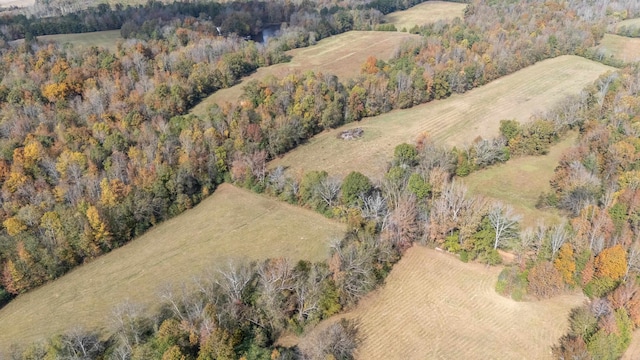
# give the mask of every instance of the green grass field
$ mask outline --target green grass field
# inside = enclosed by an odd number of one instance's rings
[[[538,220],[543,219],[547,225],[559,222],[559,214],[555,211],[535,209],[535,205],[540,194],[552,190],[549,183],[564,151],[573,145],[577,137],[573,134],[552,147],[547,155],[541,156],[527,156],[511,159],[507,163],[495,165],[489,168],[474,172],[462,180],[473,194],[483,195],[493,199],[502,201],[513,206],[517,213],[523,215],[523,226],[536,226]]]
[[[567,331],[569,311],[587,298],[580,294],[558,296],[548,300],[529,302],[518,302],[498,295],[494,289],[501,267],[489,267],[476,263],[463,263],[456,256],[414,245],[393,268],[383,287],[366,296],[353,311],[329,319],[319,324],[313,333],[344,317],[359,320],[358,328],[363,340],[356,352],[356,359],[552,359],[550,348]],[[298,340],[291,336],[286,341],[290,346]]]
[[[399,11],[388,14],[384,18],[386,23],[394,24],[398,30],[404,29],[409,30],[415,26],[420,26],[436,22],[441,20],[448,21],[458,17],[462,18],[467,5],[462,3],[455,3],[443,1],[427,1],[404,11]]]
[[[38,341],[56,333],[68,330],[77,325],[104,330],[109,323],[107,317],[115,306],[126,300],[147,304],[157,302],[157,290],[165,284],[186,282],[210,269],[225,265],[229,259],[261,259],[281,257],[319,261],[328,257],[328,242],[333,238],[343,236],[345,229],[344,225],[328,219],[314,212],[290,205],[228,185],[221,185],[218,190],[196,207],[153,228],[144,235],[126,245],[77,268],[61,278],[20,296],[0,310],[0,351],[8,349],[10,343]]]
[[[76,47],[89,47],[93,46],[106,48],[112,51],[115,51],[118,40],[123,39],[120,35],[120,30],[112,30],[108,31],[103,31],[86,33],[72,34],[63,34],[39,36],[37,40],[44,41],[51,41],[58,42],[62,44],[69,43]]]
[[[226,102],[236,102],[243,93],[243,87],[249,80],[259,80],[271,75],[281,78],[292,72],[304,72],[310,70],[327,74],[333,74],[344,80],[358,75],[362,65],[371,54],[379,59],[387,60],[391,58],[400,44],[405,40],[418,37],[417,36],[404,33],[361,31],[351,31],[342,34],[323,39],[315,45],[286,52],[292,57],[291,62],[278,64],[261,68],[234,86],[226,89],[221,89],[205,99],[190,111],[194,114],[200,116],[204,115],[209,107],[214,104],[222,104]]]
[[[562,56],[541,62],[461,95],[454,95],[447,99],[432,102],[403,110],[397,110],[319,134],[282,157],[271,162],[270,167],[282,165],[292,172],[298,171],[325,170],[331,174],[344,176],[351,171],[359,171],[373,178],[381,178],[381,172],[392,156],[394,147],[404,142],[413,143],[420,133],[427,132],[438,143],[449,146],[460,146],[471,143],[476,137],[490,138],[499,135],[499,120],[510,119],[526,121],[536,112],[543,111],[568,95],[577,93],[603,73],[614,68],[576,56]],[[364,136],[358,140],[348,141],[338,139],[336,135],[341,131],[356,127],[364,129]]]

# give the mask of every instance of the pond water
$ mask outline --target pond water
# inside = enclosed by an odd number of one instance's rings
[[[252,40],[259,43],[265,43],[267,42],[269,38],[277,36],[277,33],[280,29],[280,24],[276,24],[272,25],[266,25],[260,32],[255,35],[251,37]]]

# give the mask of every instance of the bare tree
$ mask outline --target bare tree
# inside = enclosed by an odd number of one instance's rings
[[[362,196],[360,197],[362,201],[361,212],[363,217],[368,220],[374,220],[378,222],[384,222],[389,212],[387,205],[387,201],[380,192],[376,191],[374,193],[368,196]]]
[[[334,275],[337,283],[347,298],[349,302],[354,303],[369,291],[373,289],[376,283],[373,265],[373,259],[375,248],[368,240],[361,243],[350,243],[343,247],[340,243],[334,243],[331,247],[333,253],[339,260],[340,264],[340,268],[338,273]]]
[[[133,352],[133,347],[140,344],[143,339],[143,334],[151,328],[150,320],[144,316],[144,306],[127,301],[118,305],[113,309],[111,319],[115,334],[122,349],[129,353]]]
[[[253,279],[255,274],[251,265],[246,263],[241,263],[234,261],[230,261],[225,269],[219,269],[215,281],[219,287],[223,295],[223,299],[222,308],[226,309],[224,315],[230,316],[232,321],[236,321],[245,315],[245,305],[244,301],[247,290]]]
[[[567,240],[569,236],[566,226],[566,221],[564,221],[560,224],[555,226],[552,230],[550,234],[551,256],[552,259],[554,259],[557,253],[562,246]]]
[[[338,179],[331,177],[326,177],[321,180],[317,189],[317,192],[321,199],[326,203],[328,207],[332,207],[336,204],[340,190],[340,182]]]
[[[523,264],[528,257],[529,252],[533,251],[536,241],[535,230],[531,228],[527,228],[521,232],[517,242],[515,242],[513,249],[516,255],[516,259],[518,263]]]
[[[284,326],[285,317],[283,307],[283,303],[285,299],[284,292],[293,290],[294,286],[294,279],[293,268],[287,259],[280,258],[265,261],[257,268],[258,282],[261,289],[259,300],[261,307],[267,315],[267,320],[271,329],[277,331],[281,330]]]
[[[283,191],[286,184],[286,178],[284,172],[284,167],[279,166],[269,172],[268,179],[269,184],[275,189],[277,193],[281,193]]]
[[[303,359],[314,360],[331,359],[342,359],[346,360],[354,358],[353,354],[360,342],[358,334],[358,325],[356,322],[343,319],[331,325],[324,330],[308,336],[300,345]]]
[[[496,162],[503,162],[507,160],[507,155],[505,151],[506,144],[506,140],[503,138],[496,138],[498,139],[488,140],[483,139],[475,143],[474,146],[476,156],[475,160],[476,164],[480,167],[485,167],[495,163]]]
[[[431,209],[429,224],[429,233],[431,238],[437,241],[442,241],[447,234],[451,234],[459,228],[461,216],[463,215],[465,209],[473,204],[467,198],[467,188],[462,185],[452,182],[444,187],[441,196],[437,198]]]
[[[92,332],[87,331],[80,327],[76,327],[61,337],[62,350],[64,355],[61,358],[73,360],[88,360],[95,359],[102,350],[103,346],[97,334]]]
[[[420,229],[418,222],[418,214],[415,196],[405,194],[400,198],[396,207],[390,214],[387,222],[385,222],[383,229],[383,237],[389,239],[395,248],[402,250],[410,246],[418,237]]]
[[[296,309],[298,316],[298,321],[302,322],[310,317],[315,313],[320,311],[320,302],[322,295],[322,291],[321,284],[330,274],[329,270],[325,267],[319,266],[317,264],[313,264],[308,272],[297,274],[295,278],[294,290],[296,297]]]
[[[518,224],[521,219],[520,215],[514,213],[513,208],[500,202],[496,202],[490,210],[488,217],[489,221],[495,232],[494,244],[493,248],[496,249],[501,246],[507,241],[518,237]]]
[[[603,298],[596,298],[591,302],[590,307],[591,312],[598,318],[599,318],[608,314],[612,311],[611,306],[608,300]]]
[[[627,278],[630,272],[636,273],[636,274],[640,273],[640,245],[638,241],[634,241],[634,242],[630,247],[628,251],[627,260],[627,269],[625,275],[625,279]]]

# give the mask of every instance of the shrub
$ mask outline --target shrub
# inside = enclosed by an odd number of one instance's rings
[[[607,277],[597,278],[591,281],[584,287],[583,291],[585,295],[592,299],[601,297],[605,295],[616,288],[618,282],[612,279]]]
[[[545,261],[537,264],[531,269],[527,277],[528,283],[528,292],[533,295],[539,298],[548,298],[560,294],[562,291],[564,286],[561,274],[558,271],[551,262]]]
[[[507,267],[501,271],[496,284],[496,292],[504,296],[508,296],[517,301],[522,301],[526,294],[527,284],[526,272],[521,272],[517,267]]]

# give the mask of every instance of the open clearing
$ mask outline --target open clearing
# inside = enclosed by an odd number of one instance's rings
[[[344,176],[351,171],[359,171],[372,178],[380,178],[387,163],[391,159],[395,146],[404,142],[412,143],[420,133],[427,132],[438,143],[449,146],[463,146],[472,142],[476,137],[491,138],[499,135],[499,121],[505,119],[515,119],[526,122],[534,114],[549,108],[568,95],[579,93],[586,85],[596,80],[599,75],[614,68],[576,56],[562,56],[546,60],[461,95],[455,94],[446,100],[434,101],[404,110],[397,110],[319,134],[282,157],[271,162],[270,167],[282,165],[293,171],[325,170],[333,175]],[[361,127],[365,131],[362,138],[350,141],[338,139],[337,134],[344,130]]]
[[[295,49],[287,52],[292,58],[290,62],[260,68],[255,72],[234,86],[226,89],[221,89],[205,99],[190,111],[194,114],[200,116],[205,114],[208,107],[214,104],[222,104],[226,102],[235,102],[242,95],[244,85],[251,80],[259,80],[271,75],[281,78],[292,72],[298,72],[303,73],[308,70],[336,75],[342,80],[357,76],[360,72],[361,66],[369,56],[374,56],[379,59],[388,60],[394,55],[399,45],[405,40],[418,38],[418,36],[404,33],[390,32],[356,31],[352,31],[323,39],[315,45],[303,48]]]
[[[86,33],[70,34],[45,35],[36,37],[41,41],[53,41],[63,43],[69,43],[77,47],[89,47],[93,46],[105,48],[115,52],[117,41],[121,39],[120,30],[110,30],[108,31],[103,31]]]
[[[415,26],[420,26],[439,21],[448,21],[458,17],[462,18],[467,5],[463,3],[457,3],[441,1],[426,1],[407,10],[394,12],[387,15],[384,18],[385,23],[395,24],[396,29],[400,30],[404,29],[409,30]]]
[[[461,262],[453,255],[414,245],[395,266],[382,288],[369,295],[350,313],[327,320],[336,321],[342,317],[358,319],[363,342],[357,350],[357,358],[364,359],[552,359],[551,348],[568,329],[568,312],[586,299],[582,294],[564,295],[548,300],[532,302],[517,302],[499,295],[493,290],[501,267],[488,268],[482,264]]]
[[[34,5],[35,1],[36,0],[0,0],[0,8],[19,7],[25,7]]]
[[[561,142],[551,147],[549,153],[543,156],[526,156],[510,159],[507,163],[495,165],[475,172],[462,180],[472,194],[480,194],[490,198],[502,201],[513,206],[517,213],[523,215],[523,225],[534,227],[539,220],[544,220],[547,225],[559,223],[559,215],[557,211],[536,209],[535,205],[540,194],[551,190],[550,181],[564,151],[576,143],[576,134],[572,134]]]
[[[328,243],[332,238],[344,236],[345,226],[311,211],[293,206],[228,185],[222,184],[217,191],[196,207],[151,229],[144,235],[128,244],[76,269],[56,280],[19,297],[0,310],[0,351],[8,349],[10,343],[36,341],[58,332],[66,331],[77,325],[104,330],[109,323],[107,317],[115,306],[127,299],[140,303],[153,303],[156,299],[157,290],[167,283],[187,282],[209,269],[226,265],[229,259],[262,259],[280,257],[288,257],[294,260],[305,259],[316,261],[325,259],[328,254]]]
[[[635,27],[640,27],[640,18],[634,18],[622,21],[621,21],[615,24],[615,28],[617,32],[621,27],[628,27],[626,28]]]
[[[633,38],[610,34],[605,34],[598,47],[603,51],[605,55],[627,62],[633,62],[640,61],[640,38]]]

